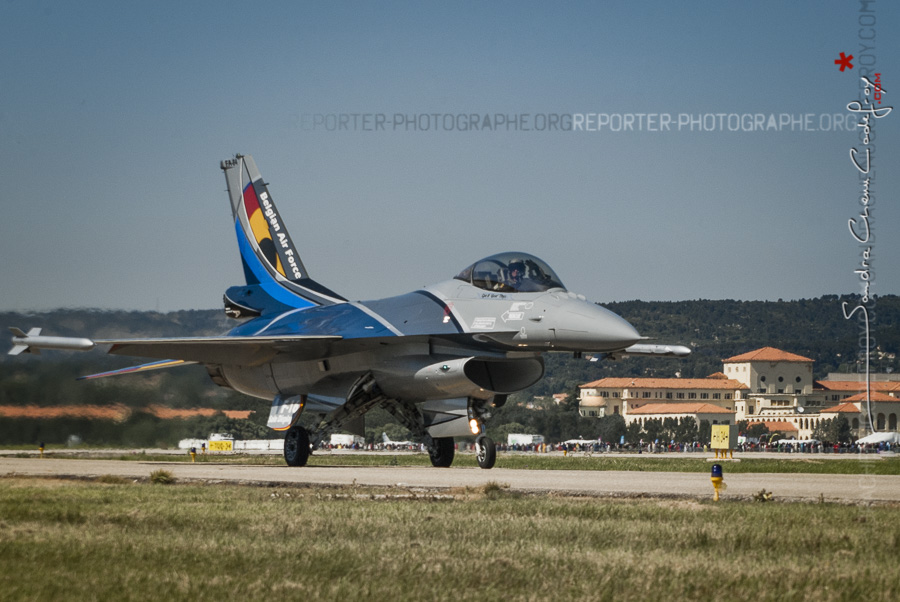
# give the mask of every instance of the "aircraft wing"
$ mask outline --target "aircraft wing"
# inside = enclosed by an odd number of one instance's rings
[[[313,357],[326,356],[329,343],[343,339],[339,336],[322,335],[289,336],[256,336],[242,337],[228,336],[148,339],[100,340],[94,342],[99,345],[107,344],[111,345],[108,353],[112,354],[139,357],[180,360],[210,364],[254,364],[261,361],[267,361],[279,353],[290,353]]]
[[[14,346],[10,353],[39,353],[41,349],[88,350],[101,345],[109,345],[109,354],[208,364],[251,364],[268,360],[280,353],[288,353],[314,357],[328,356],[328,347],[336,341],[340,341],[343,337],[332,335],[223,336],[205,337],[128,339],[100,339],[94,340],[82,338],[41,336],[38,328],[25,333],[17,328],[12,330]]]

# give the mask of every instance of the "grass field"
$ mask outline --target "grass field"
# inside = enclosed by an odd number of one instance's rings
[[[567,457],[547,454],[512,454],[498,453],[496,468],[547,470],[559,470],[685,472],[710,472],[709,454],[699,454],[695,457],[668,457],[664,455],[643,457],[608,455],[585,456],[580,454]],[[761,458],[746,454],[737,462],[727,464],[728,473],[790,473],[837,474],[900,475],[900,456],[883,459],[875,455],[849,456],[838,459],[809,457]],[[318,452],[310,456],[310,466],[430,466],[427,454],[405,454],[401,455],[350,453],[335,454]],[[197,455],[196,462],[272,465],[285,465],[281,455],[211,454]],[[81,457],[110,457],[123,460],[191,462],[187,453],[178,455],[137,453],[109,456],[100,450],[84,452]],[[474,454],[457,454],[453,466],[476,466]],[[48,452],[46,456],[59,458],[80,457],[77,455]]]
[[[110,477],[94,482],[0,478],[0,600],[259,600],[263,599],[444,600],[900,600],[900,578],[895,567],[900,550],[900,508],[805,504],[595,499],[516,495],[495,485],[438,495],[401,489],[333,488],[283,488],[137,484]]]

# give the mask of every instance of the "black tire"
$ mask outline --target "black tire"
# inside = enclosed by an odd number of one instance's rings
[[[479,466],[483,469],[490,469],[494,467],[496,460],[496,445],[490,437],[485,436],[476,440],[476,458]]]
[[[301,467],[306,465],[310,454],[310,447],[309,436],[306,430],[302,427],[298,426],[293,426],[286,433],[284,443],[284,457],[288,466]]]
[[[433,467],[449,467],[452,463],[455,453],[454,440],[451,436],[444,438],[437,438],[433,440],[434,444],[434,449],[428,450]]]

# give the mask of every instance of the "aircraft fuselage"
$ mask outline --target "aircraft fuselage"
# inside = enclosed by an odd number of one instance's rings
[[[490,292],[454,278],[398,297],[288,311],[275,316],[253,319],[230,331],[232,336],[333,335],[342,339],[327,343],[328,351],[307,359],[297,354],[281,354],[260,365],[221,366],[221,374],[230,386],[242,392],[269,400],[276,395],[313,395],[342,398],[352,382],[370,370],[382,391],[391,398],[415,400],[468,397],[484,399],[525,389],[543,377],[542,351],[602,352],[621,350],[641,339],[633,327],[618,315],[561,288],[531,293]]]

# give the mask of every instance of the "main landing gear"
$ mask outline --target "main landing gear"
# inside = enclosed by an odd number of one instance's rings
[[[429,454],[433,467],[449,467],[452,463],[455,455],[454,440],[452,437],[445,437],[443,438],[437,438],[433,439],[433,446],[428,446]]]
[[[434,467],[448,467],[452,464],[455,454],[454,439],[451,437],[433,439],[433,445],[429,447],[429,456]],[[476,459],[480,468],[485,469],[490,469],[495,465],[496,459],[496,446],[491,438],[485,435],[477,437],[475,444],[476,450]]]
[[[290,428],[285,435],[284,446],[284,457],[288,466],[299,467],[305,466],[308,460],[310,453],[310,444],[309,435],[305,428],[296,424]]]

